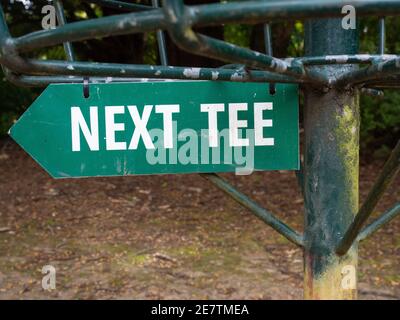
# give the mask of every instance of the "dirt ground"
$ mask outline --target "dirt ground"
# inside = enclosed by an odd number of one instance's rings
[[[198,175],[152,176],[66,180],[53,180],[10,139],[0,141],[0,299],[44,299],[95,299],[99,298],[138,299],[302,299],[302,252]],[[359,298],[364,299],[400,299],[400,219],[396,219],[360,246]],[[262,172],[247,176],[223,175],[238,188],[278,215],[296,229],[302,230],[303,203],[293,172]],[[365,197],[383,162],[375,161],[361,165],[361,198]],[[400,180],[398,177],[377,207],[377,214],[400,199]],[[56,269],[56,290],[49,292],[41,288],[43,265],[53,265]]]

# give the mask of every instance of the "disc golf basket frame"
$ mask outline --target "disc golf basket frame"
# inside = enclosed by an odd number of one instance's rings
[[[380,94],[383,88],[400,88],[400,55],[385,55],[385,16],[400,15],[400,0],[386,0],[374,1],[302,0],[240,1],[188,6],[181,0],[166,0],[161,7],[153,0],[153,7],[112,0],[86,0],[88,2],[125,11],[120,14],[66,24],[61,0],[54,0],[59,26],[55,29],[34,32],[14,38],[9,33],[3,10],[0,6],[0,62],[8,80],[21,86],[43,86],[52,83],[108,82],[111,76],[113,81],[137,81],[141,78],[154,79],[174,79],[255,82],[278,83],[296,83],[304,93],[304,150],[300,170],[296,172],[305,205],[304,234],[300,234],[243,194],[214,173],[200,174],[304,251],[304,297],[308,299],[353,299],[357,297],[356,274],[350,283],[342,283],[347,269],[357,270],[358,244],[400,213],[400,201],[369,224],[365,226],[378,201],[400,169],[400,141],[395,147],[363,204],[359,207],[359,93]],[[161,65],[156,66],[76,61],[71,42],[95,38],[154,31],[157,33]],[[231,23],[264,24],[266,53],[256,52],[195,32],[192,27],[219,25]],[[305,21],[305,57],[278,59],[272,56],[269,22],[287,19],[301,19]],[[342,7],[346,4],[355,7],[357,16],[380,16],[379,52],[375,54],[358,54],[358,35],[355,29],[345,29],[341,27]],[[168,66],[163,29],[167,32],[176,44],[183,50],[230,63],[229,67],[213,68],[199,68],[196,73],[185,72],[189,67]],[[23,56],[27,51],[63,44],[68,61],[30,59]]]

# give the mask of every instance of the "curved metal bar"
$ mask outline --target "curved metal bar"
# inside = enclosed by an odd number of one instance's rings
[[[390,209],[388,210],[363,229],[360,233],[357,238],[357,241],[362,241],[364,240],[378,230],[384,225],[393,220],[396,216],[400,214],[400,202],[394,206]]]
[[[277,73],[289,75],[296,78],[308,80],[308,82],[323,85],[329,85],[329,79],[319,72],[312,72],[308,74],[300,63],[290,63],[259,52],[239,47],[229,43],[194,32],[192,28],[192,19],[195,14],[193,9],[184,5],[182,0],[164,1],[163,7],[170,36],[179,47],[189,52],[195,52],[196,54],[228,62],[244,64],[249,67],[266,70]]]
[[[329,0],[325,1],[313,0],[304,1],[300,0],[286,0],[282,1],[255,1],[235,2],[190,6],[190,25],[202,26],[229,23],[262,23],[282,19],[294,18],[298,19],[316,17],[341,16],[341,9],[343,2],[339,0]],[[164,15],[161,9],[152,9],[137,13],[131,13],[99,18],[91,20],[75,22],[53,30],[41,31],[31,33],[15,39],[16,49],[20,52],[60,44],[67,41],[73,42],[92,38],[131,33],[153,31],[166,28]],[[355,6],[358,15],[400,15],[400,2],[392,0],[380,0],[379,2],[366,0],[346,2]]]
[[[6,24],[2,8],[0,5],[0,62],[12,71],[21,74],[44,75],[61,75],[106,76],[152,78],[177,79],[185,79],[230,81],[279,82],[299,83],[306,82],[302,79],[297,79],[293,77],[262,71],[247,71],[243,69],[236,70],[228,69],[202,68],[193,68],[177,67],[119,64],[82,62],[46,61],[27,59],[22,58],[18,55],[15,44],[10,35]],[[66,27],[72,25],[70,24],[63,26]],[[150,22],[145,20],[146,24]]]
[[[267,72],[239,70],[200,68],[165,67],[157,66],[118,64],[79,62],[50,61],[30,60],[22,58],[18,55],[15,41],[13,41],[9,34],[2,11],[0,8],[0,14],[3,18],[0,22],[0,42],[2,55],[0,55],[0,62],[15,73],[41,75],[49,74],[58,75],[76,75],[134,77],[177,79],[219,80],[228,81],[261,81],[278,82],[305,83],[307,79],[299,79],[292,76],[280,75]],[[64,26],[65,28],[73,24],[69,24]],[[64,27],[59,27],[56,31]]]
[[[217,175],[212,173],[204,173],[199,175],[211,182],[231,197],[240,204],[248,209],[267,224],[270,226],[280,234],[293,243],[301,247],[303,246],[303,236],[299,234],[287,225],[274,216],[273,214],[261,207],[259,205],[237,190],[231,185],[226,181]]]

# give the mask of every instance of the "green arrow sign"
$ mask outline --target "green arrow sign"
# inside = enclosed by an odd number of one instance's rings
[[[157,82],[90,84],[90,98],[83,98],[83,84],[51,84],[14,125],[9,134],[54,178],[154,174],[208,172],[236,172],[240,174],[248,174],[255,170],[297,170],[299,165],[298,118],[298,97],[296,85],[277,84],[275,95],[269,95],[268,84],[201,81],[167,81]]]

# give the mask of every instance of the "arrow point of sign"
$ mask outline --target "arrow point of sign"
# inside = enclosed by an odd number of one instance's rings
[[[49,155],[55,153],[57,149],[54,144],[57,136],[57,131],[63,130],[60,127],[60,122],[63,116],[66,122],[65,114],[61,110],[57,110],[58,96],[56,86],[49,85],[42,93],[10,128],[8,132],[9,136],[26,152],[53,178],[62,178],[52,168],[49,161]],[[61,112],[62,117],[56,115]],[[63,88],[62,88],[63,91],[69,91]]]

